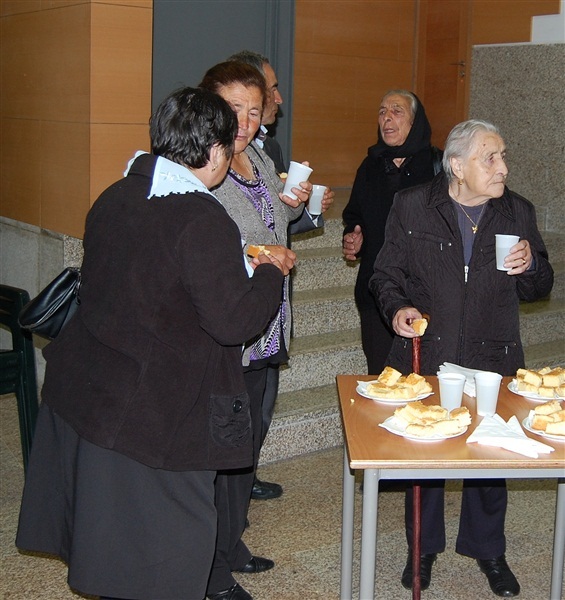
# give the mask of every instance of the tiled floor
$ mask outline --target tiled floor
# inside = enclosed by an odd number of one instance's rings
[[[249,516],[251,525],[246,534],[246,542],[256,553],[274,559],[277,566],[270,572],[238,577],[242,585],[251,592],[256,600],[330,600],[339,598],[342,448],[336,448],[260,467],[260,475],[263,479],[280,482],[286,492],[277,500],[252,502]],[[0,598],[7,600],[57,600],[82,598],[67,588],[65,566],[59,560],[19,554],[14,546],[19,499],[23,482],[15,401],[6,395],[0,398],[1,524],[0,552],[2,562],[0,588]],[[510,482],[510,503],[507,517],[508,559],[522,585],[521,600],[548,599],[555,502],[555,484],[547,481],[520,481]],[[459,484],[450,484],[446,500],[446,520],[448,535],[448,550],[438,559],[431,588],[423,594],[424,600],[466,600],[495,598],[474,562],[467,558],[456,555],[453,550],[460,500]],[[381,492],[379,511],[376,598],[380,600],[411,599],[411,593],[402,587],[399,580],[405,557],[405,543],[403,529],[403,493],[396,491]],[[358,538],[361,494],[357,494],[357,534]],[[201,600],[180,597],[179,600]]]

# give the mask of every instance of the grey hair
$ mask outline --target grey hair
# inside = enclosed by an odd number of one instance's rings
[[[451,158],[458,158],[465,159],[469,154],[472,148],[474,138],[479,133],[487,132],[494,133],[500,136],[500,131],[495,125],[483,120],[472,119],[458,124],[452,129],[447,138],[443,158],[443,169],[447,177],[449,183],[455,178],[451,165]]]
[[[411,115],[412,120],[414,119],[418,108],[418,103],[415,95],[408,90],[400,89],[395,89],[387,92],[383,97],[383,101],[387,98],[392,95],[399,95],[407,99],[410,105]]]
[[[264,63],[269,64],[269,61],[267,57],[256,52],[247,50],[244,50],[230,56],[226,61],[231,61],[242,62],[256,68],[265,77],[264,67]]]

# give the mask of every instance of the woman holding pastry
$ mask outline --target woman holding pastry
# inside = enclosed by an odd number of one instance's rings
[[[266,81],[257,69],[247,64],[230,60],[216,65],[207,71],[200,86],[221,95],[237,114],[238,126],[234,154],[226,179],[215,191],[226,210],[238,226],[247,252],[250,245],[261,247],[263,254],[279,261],[289,270],[293,267],[296,255],[287,245],[288,224],[300,216],[313,186],[308,181],[293,189],[297,200],[282,195],[283,184],[276,171],[273,162],[254,140],[260,125],[266,97]],[[241,539],[243,533],[263,436],[262,405],[269,365],[287,362],[291,327],[291,313],[289,299],[289,279],[287,275],[282,289],[279,310],[262,333],[247,341],[243,355],[244,377],[251,402],[251,412],[254,446],[253,460],[248,470],[228,471],[218,476],[216,484],[219,527],[215,559],[207,591],[208,597],[213,599],[248,600],[252,597],[234,579],[231,571],[248,572],[260,572],[274,567],[273,561],[265,558],[253,556]]]
[[[410,372],[412,363],[412,338],[418,336],[410,323],[427,312],[430,316],[429,326],[421,338],[421,374],[435,375],[440,365],[447,361],[469,368],[494,371],[504,375],[513,375],[525,364],[519,328],[519,301],[535,301],[547,295],[553,286],[553,273],[544,244],[536,224],[535,209],[531,203],[505,186],[507,175],[505,144],[496,127],[484,121],[472,120],[458,124],[448,136],[443,158],[444,173],[438,174],[430,183],[397,193],[388,219],[384,245],[376,260],[370,286],[377,297],[382,311],[396,334],[387,363],[402,372]],[[517,596],[521,588],[505,560],[504,522],[507,502],[505,480],[492,481],[465,481],[456,551],[477,560],[494,594],[505,597]],[[422,486],[422,543],[421,576],[422,589],[429,587],[433,562],[445,548],[444,505],[443,482],[429,482]],[[508,271],[497,271],[495,257],[495,233],[519,235],[520,240],[511,249],[505,261]],[[401,580],[405,587],[411,587],[412,494],[409,489],[406,500],[406,530],[409,549],[409,558]]]

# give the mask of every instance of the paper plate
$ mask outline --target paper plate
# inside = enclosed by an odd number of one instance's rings
[[[408,399],[401,399],[381,397],[374,396],[367,393],[367,388],[368,384],[377,382],[375,380],[371,381],[358,381],[358,385],[355,391],[360,395],[366,398],[391,405],[401,405],[409,403],[414,401],[421,400],[433,394],[433,392],[429,392],[421,394],[416,397]]]
[[[462,435],[467,431],[468,427],[466,427],[461,431],[457,433],[449,435],[443,435],[435,434],[429,437],[424,437],[412,435],[405,432],[407,425],[404,421],[398,419],[394,416],[391,416],[382,423],[379,426],[394,434],[410,440],[417,441],[430,442],[441,441]]]

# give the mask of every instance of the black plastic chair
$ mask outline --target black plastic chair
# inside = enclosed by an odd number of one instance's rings
[[[38,397],[34,348],[31,334],[21,329],[18,323],[18,315],[21,309],[30,299],[28,292],[24,290],[0,284],[0,327],[7,329],[12,335],[12,349],[0,349],[0,394],[15,394],[17,400],[24,470],[27,466],[38,410]]]

